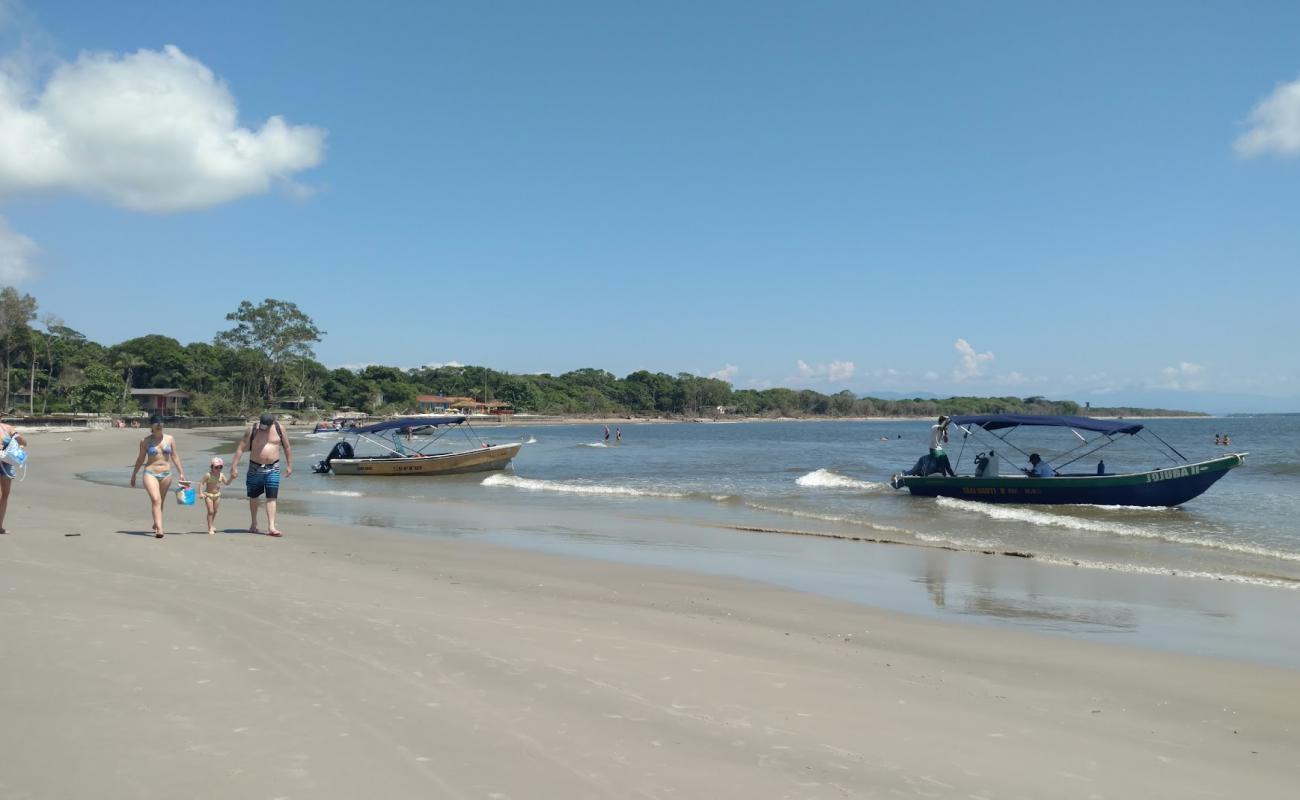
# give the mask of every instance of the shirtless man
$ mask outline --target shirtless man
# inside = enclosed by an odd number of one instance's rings
[[[282,449],[285,463],[284,477],[292,477],[292,458],[290,442],[273,414],[265,412],[257,423],[241,438],[233,457],[231,467],[231,483],[237,478],[240,461],[247,446],[250,457],[249,471],[245,480],[251,518],[250,533],[261,533],[257,526],[259,497],[265,492],[268,523],[268,536],[277,537],[282,535],[275,525],[276,507],[281,476],[279,463]]]

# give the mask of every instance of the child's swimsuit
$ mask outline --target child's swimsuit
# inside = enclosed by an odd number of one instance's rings
[[[200,488],[203,489],[203,493],[205,498],[216,500],[221,497],[221,484],[224,479],[224,475],[215,480],[213,479],[211,473],[204,475],[201,481]]]

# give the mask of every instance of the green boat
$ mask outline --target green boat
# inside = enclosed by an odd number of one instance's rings
[[[1083,443],[1062,456],[1061,466],[1049,477],[997,474],[995,451],[976,455],[976,474],[952,477],[908,473],[894,474],[890,485],[921,497],[948,497],[978,502],[1032,504],[1082,504],[1140,506],[1180,506],[1203,493],[1228,472],[1244,463],[1246,453],[1234,453],[1193,463],[1153,433],[1175,463],[1169,467],[1139,472],[1107,473],[1073,473],[1060,471],[1113,443],[1118,435],[1136,436],[1145,426],[1122,420],[1113,421],[1071,416],[1003,415],[954,416],[949,422],[969,436],[980,430],[993,436],[1004,446],[1025,453],[996,432],[1026,426],[1062,427],[1101,434],[1090,440],[1080,436]],[[924,457],[912,471],[925,471]]]

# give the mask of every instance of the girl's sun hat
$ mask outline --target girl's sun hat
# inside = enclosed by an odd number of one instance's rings
[[[222,468],[224,467],[224,460],[220,457],[215,457],[211,460],[210,465],[211,467]]]

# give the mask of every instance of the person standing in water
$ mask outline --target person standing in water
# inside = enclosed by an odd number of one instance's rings
[[[241,438],[233,457],[231,468],[231,482],[237,479],[239,464],[246,447],[250,455],[249,471],[246,480],[246,493],[249,500],[251,522],[249,533],[262,533],[257,525],[259,498],[265,493],[268,524],[267,535],[278,538],[283,534],[276,527],[275,521],[278,493],[281,477],[280,460],[282,453],[285,461],[284,477],[292,477],[292,458],[290,442],[273,414],[268,412],[261,415],[260,420]]]
[[[615,432],[615,441],[621,443],[621,427],[616,427]]]
[[[154,534],[156,538],[163,538],[163,499],[171,489],[173,467],[182,486],[187,484],[177,446],[173,436],[163,433],[163,418],[155,414],[150,420],[151,434],[140,441],[138,455],[131,475],[130,486],[134,488],[143,464],[143,483],[150,500]]]
[[[605,442],[608,442],[610,438],[610,430],[608,426],[609,425],[605,425],[603,431],[603,437]]]
[[[0,461],[0,535],[8,534],[7,530],[3,527],[12,484],[16,474],[14,465]],[[13,426],[0,422],[0,449],[7,448],[14,439],[23,447],[27,448],[27,441]]]

